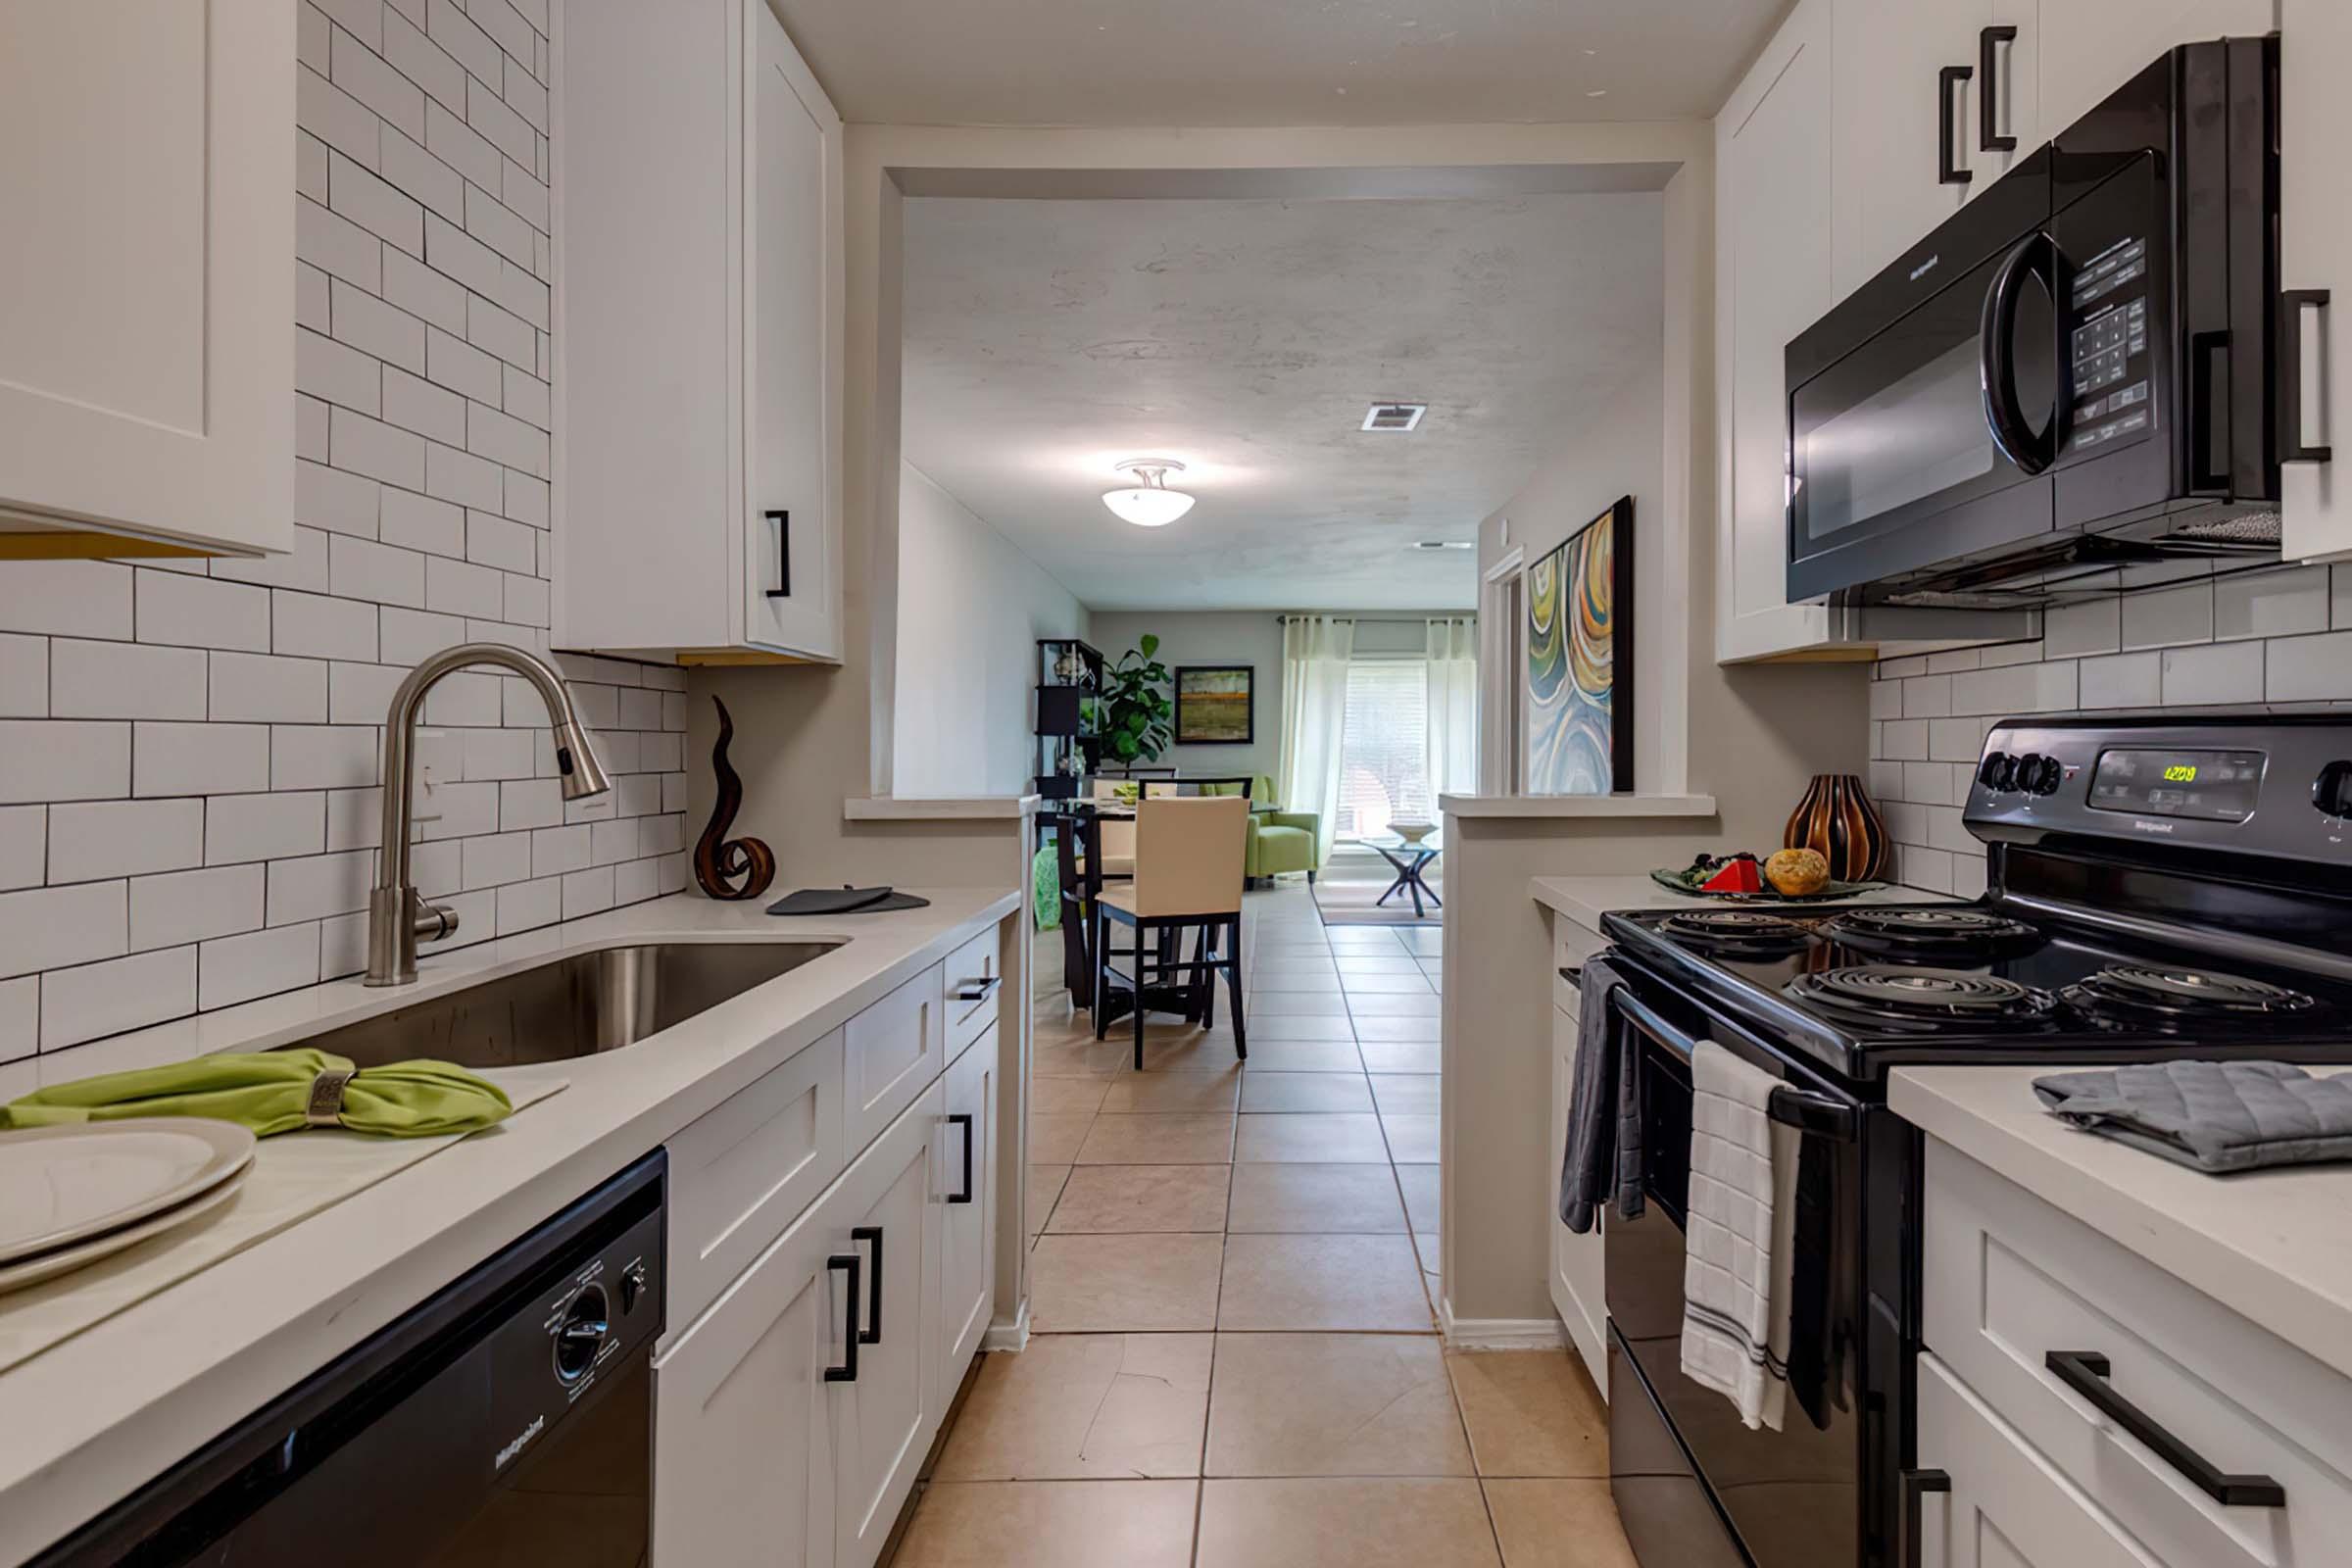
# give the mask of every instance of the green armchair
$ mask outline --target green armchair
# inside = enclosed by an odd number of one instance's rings
[[[1245,876],[1252,882],[1284,872],[1304,871],[1311,885],[1319,868],[1320,822],[1318,813],[1280,810],[1273,803],[1274,789],[1271,778],[1260,775],[1250,789],[1252,806],[1246,832]],[[1201,793],[1227,795],[1240,793],[1243,787],[1237,783],[1204,785]]]

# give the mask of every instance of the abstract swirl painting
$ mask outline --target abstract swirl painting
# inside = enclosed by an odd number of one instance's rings
[[[1528,654],[1526,793],[1540,795],[1600,795],[1634,788],[1632,727],[1633,501],[1629,495],[1532,566],[1527,573]]]

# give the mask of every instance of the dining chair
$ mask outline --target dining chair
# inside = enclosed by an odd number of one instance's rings
[[[1096,901],[1094,1006],[1097,1039],[1105,1038],[1111,1017],[1108,980],[1123,981],[1133,1003],[1135,1065],[1144,1065],[1145,1021],[1154,981],[1182,985],[1188,1016],[1197,1012],[1203,1028],[1213,1028],[1215,977],[1222,972],[1229,990],[1238,1058],[1247,1059],[1241,931],[1245,842],[1250,802],[1241,797],[1147,797],[1137,808],[1135,877],[1124,886],[1104,889]],[[1133,947],[1111,951],[1109,929],[1114,922],[1133,932]],[[1189,931],[1197,937],[1194,958],[1183,959],[1183,936]],[[1112,957],[1130,959],[1133,967],[1124,973],[1111,965]]]

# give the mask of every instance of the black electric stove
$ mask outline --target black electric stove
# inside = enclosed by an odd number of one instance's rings
[[[1604,1216],[1611,1386],[1612,1476],[1619,1511],[1643,1568],[1900,1568],[1902,1471],[1914,1462],[1913,1368],[1922,1338],[1919,1214],[1925,1142],[1885,1103],[1887,1070],[1906,1063],[2083,1063],[2216,1056],[2352,1062],[2352,715],[2260,714],[2192,723],[2122,714],[2013,719],[1992,728],[1962,812],[1967,831],[1986,845],[1987,894],[1972,902],[1774,907],[1713,905],[1606,914],[1607,961],[1623,981],[1604,1005],[1639,1061],[1645,1213]],[[1746,1430],[1727,1401],[1681,1375],[1679,1363],[1690,1107],[1690,1051],[1710,1039],[1783,1080],[1770,1114],[1798,1133],[1800,1206],[1818,1235],[1803,1303],[1806,1354],[1789,1361],[1791,1411],[1781,1432]]]

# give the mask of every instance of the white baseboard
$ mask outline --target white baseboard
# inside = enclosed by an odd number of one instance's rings
[[[1029,1301],[1024,1299],[1013,1319],[994,1321],[984,1333],[980,1348],[983,1352],[1007,1351],[1017,1352],[1025,1349],[1030,1336]]]
[[[1455,1317],[1448,1299],[1440,1304],[1441,1333],[1448,1348],[1463,1350],[1520,1350],[1560,1348],[1570,1343],[1562,1322],[1555,1316],[1525,1319],[1484,1319]]]

